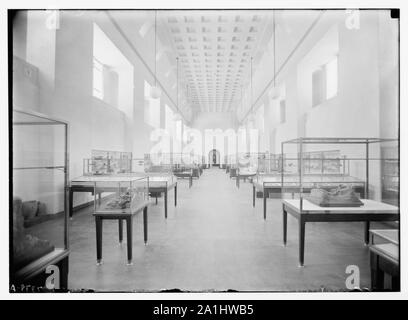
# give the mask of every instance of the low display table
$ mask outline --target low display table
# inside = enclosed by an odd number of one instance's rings
[[[132,264],[133,238],[133,217],[140,212],[143,211],[143,219],[144,241],[146,246],[148,239],[148,224],[147,210],[150,203],[149,201],[140,201],[129,211],[117,212],[113,211],[99,212],[94,212],[93,214],[95,218],[96,232],[97,261],[98,265],[102,264],[102,244],[103,224],[103,220],[118,220],[119,228],[119,243],[121,244],[123,240],[123,220],[127,221],[126,222],[127,244],[127,264],[130,265]]]
[[[256,171],[244,170],[237,170],[236,179],[236,185],[239,189],[240,185],[240,181],[242,178],[245,182],[246,179],[250,179],[256,176],[257,174],[257,172]]]
[[[69,189],[69,217],[73,217],[73,197],[75,192],[86,192],[99,195],[99,203],[101,200],[101,194],[104,192],[111,192],[116,189],[106,185],[95,185],[96,182],[103,181],[111,182],[117,180],[117,179],[137,177],[149,177],[148,191],[153,197],[158,194],[164,193],[164,210],[165,218],[167,218],[167,214],[168,192],[174,189],[174,203],[177,207],[177,181],[175,177],[167,174],[149,173],[144,174],[136,173],[130,173],[132,174],[110,175],[103,176],[99,175],[81,176],[72,180]]]
[[[367,245],[369,242],[369,236],[370,222],[377,221],[399,221],[399,208],[395,206],[372,200],[362,199],[364,205],[360,207],[321,207],[312,203],[305,199],[303,199],[302,211],[300,205],[300,199],[288,199],[282,201],[283,211],[283,242],[285,246],[287,242],[287,215],[290,214],[298,220],[299,228],[299,265],[304,266],[305,234],[305,227],[307,222],[365,222],[365,227],[364,240]]]
[[[163,193],[164,195],[164,211],[165,217],[167,220],[168,213],[167,215],[168,209],[168,192],[174,189],[174,205],[176,208],[177,204],[177,180],[168,178],[167,176],[153,176],[149,175],[149,193],[157,194],[158,193]]]
[[[174,171],[173,174],[178,178],[187,178],[189,181],[189,188],[191,188],[193,184],[193,168],[192,170],[182,171]],[[197,175],[198,173],[198,169],[196,173]]]
[[[286,176],[284,179],[284,188],[282,188],[282,178],[280,173],[274,174],[258,175],[253,180],[253,207],[255,207],[256,192],[262,192],[263,196],[263,211],[264,219],[266,219],[267,207],[267,199],[270,194],[282,195],[282,189],[284,189],[284,193],[292,193],[292,197],[300,191],[300,185],[297,176]],[[302,187],[304,192],[309,192],[318,185],[321,189],[329,190],[335,188],[340,184],[344,184],[352,187],[358,194],[359,192],[361,198],[364,198],[365,183],[359,179],[346,175],[305,175]]]

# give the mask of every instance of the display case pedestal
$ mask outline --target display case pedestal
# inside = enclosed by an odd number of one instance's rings
[[[150,202],[146,201],[139,204],[137,208],[134,211],[121,213],[117,212],[96,212],[93,214],[95,218],[96,234],[97,263],[97,265],[102,265],[102,244],[103,224],[103,220],[118,220],[119,230],[119,243],[122,243],[123,237],[123,220],[127,221],[126,222],[127,242],[127,264],[130,265],[132,264],[133,240],[133,216],[142,211],[143,211],[143,219],[144,241],[146,246],[148,239],[148,221],[147,212]]]
[[[303,198],[303,206],[301,211],[300,199],[288,199],[283,201],[283,244],[286,245],[287,239],[287,215],[290,214],[298,220],[299,230],[299,265],[304,266],[305,236],[305,227],[307,222],[364,222],[365,228],[364,239],[366,246],[369,242],[369,230],[370,222],[399,221],[399,208],[391,205],[372,200],[362,199],[364,205],[360,207],[321,207],[312,203]]]

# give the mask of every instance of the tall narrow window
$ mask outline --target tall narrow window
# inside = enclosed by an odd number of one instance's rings
[[[326,73],[326,99],[329,99],[337,95],[338,83],[338,62],[337,55],[336,57],[328,62],[325,67]]]
[[[93,22],[93,74],[92,95],[101,100],[108,105],[117,108],[128,116],[132,118],[133,110],[133,98],[134,92],[133,79],[134,75],[133,70],[133,66],[111,40],[97,24]]]
[[[319,105],[325,100],[326,94],[325,75],[324,68],[320,67],[320,68],[314,71],[312,75],[312,106],[314,107]]]
[[[336,56],[328,62],[313,72],[312,77],[312,106],[314,107],[319,105],[325,101],[334,97],[337,95],[338,85],[338,60]]]

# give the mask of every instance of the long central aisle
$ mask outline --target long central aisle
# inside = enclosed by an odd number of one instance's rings
[[[103,266],[96,266],[95,231],[94,222],[89,208],[75,215],[71,227],[70,287],[100,290],[121,290],[152,291],[174,289],[197,291],[226,290],[252,291],[309,290],[319,290],[323,284],[328,288],[335,289],[344,288],[346,265],[355,264],[360,266],[362,286],[369,284],[368,251],[362,244],[362,229],[360,225],[346,224],[326,224],[323,229],[319,224],[308,226],[308,241],[306,247],[306,267],[298,268],[297,222],[288,218],[288,247],[282,246],[282,221],[280,200],[268,199],[268,220],[263,221],[261,199],[257,199],[256,208],[252,208],[252,186],[248,183],[242,183],[240,189],[235,188],[235,180],[229,179],[224,170],[214,168],[206,170],[199,180],[195,180],[193,187],[189,190],[187,180],[179,182],[178,208],[173,207],[173,193],[169,193],[169,215],[166,221],[163,214],[163,200],[149,208],[149,241],[147,246],[143,245],[141,216],[134,220],[133,266],[126,266],[126,243],[119,247],[117,224],[113,222],[104,223],[103,242]],[[328,239],[322,244],[321,239]]]

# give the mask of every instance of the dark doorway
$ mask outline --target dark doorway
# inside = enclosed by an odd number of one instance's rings
[[[209,152],[209,162],[210,166],[220,166],[220,152],[218,150],[214,149]]]

